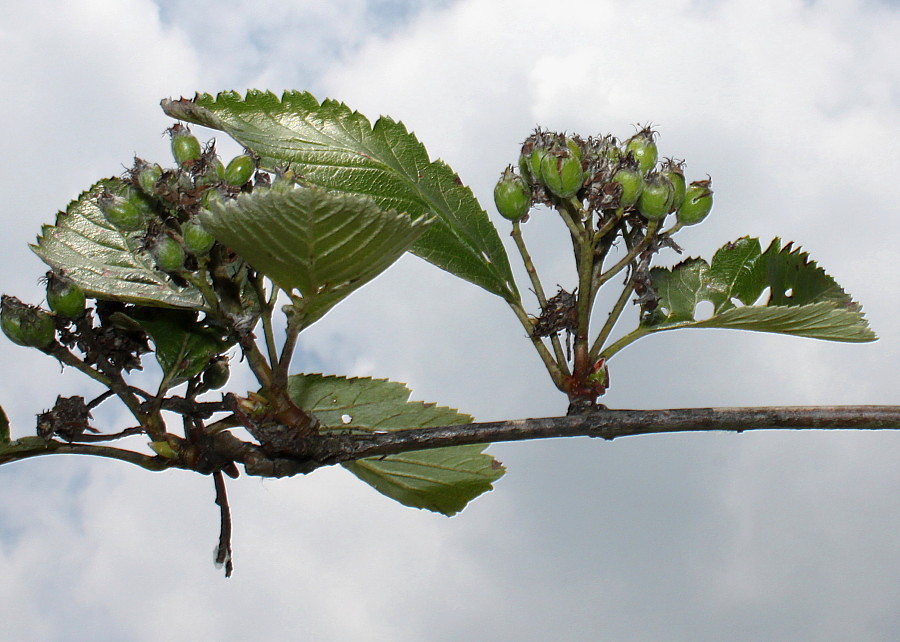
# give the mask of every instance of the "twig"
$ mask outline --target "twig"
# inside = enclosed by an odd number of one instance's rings
[[[220,507],[220,532],[215,561],[216,565],[220,567],[224,565],[226,578],[231,576],[233,569],[232,549],[231,545],[232,523],[224,478],[220,470],[213,473],[216,495],[215,503]]]

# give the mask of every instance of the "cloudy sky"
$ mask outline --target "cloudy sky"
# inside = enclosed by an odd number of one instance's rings
[[[606,404],[619,408],[745,405],[899,404],[896,370],[900,357],[897,251],[900,112],[900,7],[893,2],[760,0],[647,2],[495,0],[434,1],[114,0],[4,0],[0,39],[3,135],[0,181],[4,202],[0,290],[39,303],[42,264],[26,247],[43,224],[97,178],[119,174],[135,153],[161,162],[169,159],[159,98],[230,89],[308,89],[321,98],[334,96],[373,118],[388,113],[414,130],[434,157],[446,159],[492,213],[492,184],[533,127],[628,136],[638,121],[657,124],[661,154],[687,158],[689,179],[713,176],[717,202],[709,221],[678,238],[689,254],[709,257],[721,244],[745,234],[798,241],[863,305],[880,341],[858,346],[726,331],[685,331],[652,337],[618,355]],[[24,640],[546,640],[895,640],[900,629],[900,434],[766,432],[642,437],[604,443],[584,439],[496,445],[491,450],[510,470],[494,490],[451,519],[395,505],[341,470],[321,470],[306,478],[272,481],[243,478],[231,484],[236,570],[229,581],[211,563],[218,525],[211,480],[180,472],[152,474],[118,463],[52,456],[0,468],[0,614],[5,638]],[[346,301],[303,338],[298,369],[405,380],[418,398],[458,407],[481,420],[563,414],[566,401],[551,386],[513,316],[498,299],[407,256],[384,275]],[[94,389],[46,358],[1,341],[1,400],[19,437],[33,431],[33,416],[61,394],[90,394]],[[557,222],[536,217],[524,228],[547,284],[572,285],[570,254]],[[103,418],[112,425],[126,417],[109,410]]]

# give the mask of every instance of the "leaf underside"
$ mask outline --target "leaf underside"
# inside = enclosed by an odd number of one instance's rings
[[[59,212],[55,225],[44,225],[35,245],[29,246],[41,259],[55,270],[63,273],[73,280],[90,296],[145,305],[195,309],[204,309],[202,296],[195,287],[178,285],[165,273],[157,270],[150,254],[140,249],[140,233],[124,233],[116,229],[106,220],[96,201],[106,188],[114,194],[124,194],[124,186],[118,178],[101,180],[68,205],[66,212]]]
[[[416,221],[403,214],[382,211],[370,198],[330,192],[315,188],[298,188],[285,191],[273,189],[243,195],[226,203],[214,203],[210,210],[200,213],[204,227],[222,243],[235,251],[253,267],[270,278],[287,292],[297,289],[302,295],[302,310],[307,319],[318,318],[333,305],[386,269],[408,249],[427,227],[429,220],[420,217]]]
[[[670,269],[654,267],[651,271],[652,284],[659,297],[658,307],[642,318],[642,325],[651,332],[686,327],[727,328],[777,333],[844,342],[868,342],[877,338],[868,325],[861,308],[834,280],[802,251],[789,243],[783,247],[777,237],[764,252],[757,238],[744,237],[720,248],[710,263],[698,258],[687,259]],[[711,318],[699,320],[695,317],[696,305],[704,301],[712,302],[714,309]],[[769,299],[764,303],[756,304],[767,290]]]
[[[385,495],[405,505],[451,515],[461,511],[469,501],[492,488],[492,483],[501,477],[505,471],[501,464],[483,451],[487,445],[469,445],[411,452],[350,462],[343,465],[361,479]],[[472,418],[455,410],[426,403],[409,401],[410,390],[401,383],[365,378],[348,378],[312,374],[290,376],[289,392],[293,401],[299,406],[313,412],[319,420],[323,431],[379,432],[468,423]]]
[[[259,157],[263,167],[270,170],[289,167],[306,183],[331,190],[369,196],[383,209],[404,212],[415,218],[434,217],[435,221],[410,250],[433,264],[508,300],[518,297],[505,249],[496,230],[468,187],[462,185],[457,175],[442,160],[430,161],[423,145],[401,124],[383,116],[371,125],[368,119],[339,102],[327,100],[320,103],[307,92],[286,91],[280,99],[270,92],[250,91],[244,98],[236,92],[223,92],[214,97],[208,94],[198,94],[192,99],[162,100],[163,110],[172,117],[224,131]]]

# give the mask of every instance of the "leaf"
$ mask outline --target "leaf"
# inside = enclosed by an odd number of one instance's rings
[[[235,251],[258,271],[268,276],[285,291],[297,290],[303,295],[302,310],[308,319],[318,318],[339,301],[386,269],[403,254],[428,225],[429,221],[422,218],[416,220],[393,211],[384,212],[369,198],[349,194],[331,193],[315,188],[299,188],[286,191],[271,189],[243,195],[226,203],[215,203],[200,215],[205,228],[221,242]]]
[[[224,131],[261,158],[262,165],[268,169],[288,166],[308,183],[331,190],[371,196],[381,208],[404,212],[413,217],[433,216],[437,219],[410,250],[433,264],[508,300],[517,300],[518,296],[507,256],[496,230],[468,187],[462,185],[458,176],[442,161],[430,161],[423,145],[401,124],[383,116],[372,125],[364,116],[335,101],[329,100],[320,103],[307,92],[285,92],[280,99],[270,92],[249,91],[244,99],[238,92],[223,92],[214,97],[208,94],[198,94],[191,100],[162,100],[162,107],[169,116]]]
[[[459,512],[471,500],[492,488],[492,483],[501,477],[506,470],[492,457],[482,452],[487,445],[469,445],[411,452],[347,463],[345,467],[380,492],[405,505],[439,512],[449,516]],[[421,402],[408,402],[410,391],[404,384],[382,380],[315,375],[296,375],[289,378],[289,391],[293,402],[317,415],[323,431],[334,430],[367,432],[392,431],[424,427],[469,423],[472,418],[452,409]]]
[[[106,188],[114,194],[124,194],[124,186],[120,180],[112,178],[100,181],[69,204],[66,211],[58,214],[55,225],[44,225],[41,234],[31,248],[41,259],[55,270],[63,272],[80,286],[88,295],[96,298],[124,301],[145,305],[195,309],[204,309],[203,300],[198,290],[191,286],[179,286],[165,273],[157,270],[150,255],[139,248],[139,233],[122,233],[107,222],[96,201]]]
[[[704,259],[690,258],[670,269],[656,268],[651,269],[652,285],[659,298],[656,310],[646,310],[641,324],[651,332],[686,327],[730,328],[795,335],[836,341],[857,342],[873,341],[877,338],[868,325],[860,306],[804,252],[790,243],[782,248],[777,237],[763,253],[758,239],[745,237],[718,249],[710,265]],[[702,301],[710,301],[715,309],[710,319],[695,319],[695,306]],[[754,305],[767,289],[770,293],[766,304]]]
[[[1,405],[0,408],[0,444],[6,444],[10,443],[10,426],[8,418]]]
[[[139,326],[152,338],[155,348],[155,354],[169,387],[177,386],[200,373],[213,357],[221,353],[234,343],[234,339],[226,339],[220,330],[198,323],[196,312],[153,308],[136,309],[128,318]]]

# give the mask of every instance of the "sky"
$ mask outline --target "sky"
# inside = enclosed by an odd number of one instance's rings
[[[39,304],[44,266],[27,248],[43,224],[98,178],[120,174],[135,155],[168,162],[161,98],[232,89],[303,89],[342,101],[373,119],[383,113],[402,121],[472,188],[510,248],[508,228],[492,208],[492,185],[535,125],[570,132],[629,136],[635,123],[654,122],[662,155],[686,158],[688,179],[713,177],[717,203],[707,222],[677,237],[687,255],[711,257],[716,248],[743,235],[796,241],[862,304],[879,342],[857,345],[717,330],[688,330],[649,337],[619,354],[611,365],[610,408],[659,408],[750,405],[900,404],[896,373],[900,352],[897,254],[900,111],[900,7],[875,0],[588,1],[472,0],[429,2],[178,0],[4,0],[0,28],[2,145],[0,187],[4,197],[0,290]],[[897,432],[768,432],[637,437],[602,443],[583,438],[491,446],[509,471],[492,490],[452,519],[396,505],[339,468],[278,482],[245,477],[229,484],[235,527],[235,575],[227,581],[212,562],[218,519],[211,480],[183,472],[150,473],[116,462],[52,456],[0,467],[0,617],[6,638],[22,640],[496,640],[895,640],[900,629],[900,470]],[[296,359],[301,371],[391,378],[409,384],[413,397],[459,408],[481,420],[563,415],[566,401],[551,385],[515,318],[499,299],[408,255],[305,332]],[[97,390],[47,357],[1,341],[1,400],[17,437],[32,433],[34,414],[51,406],[56,395],[89,394]],[[559,221],[535,215],[524,230],[546,285],[572,283],[571,254]],[[110,409],[102,415],[110,428],[128,422],[124,414]],[[239,152],[221,133],[217,138],[223,156]],[[238,374],[230,388],[243,393],[251,382]]]

